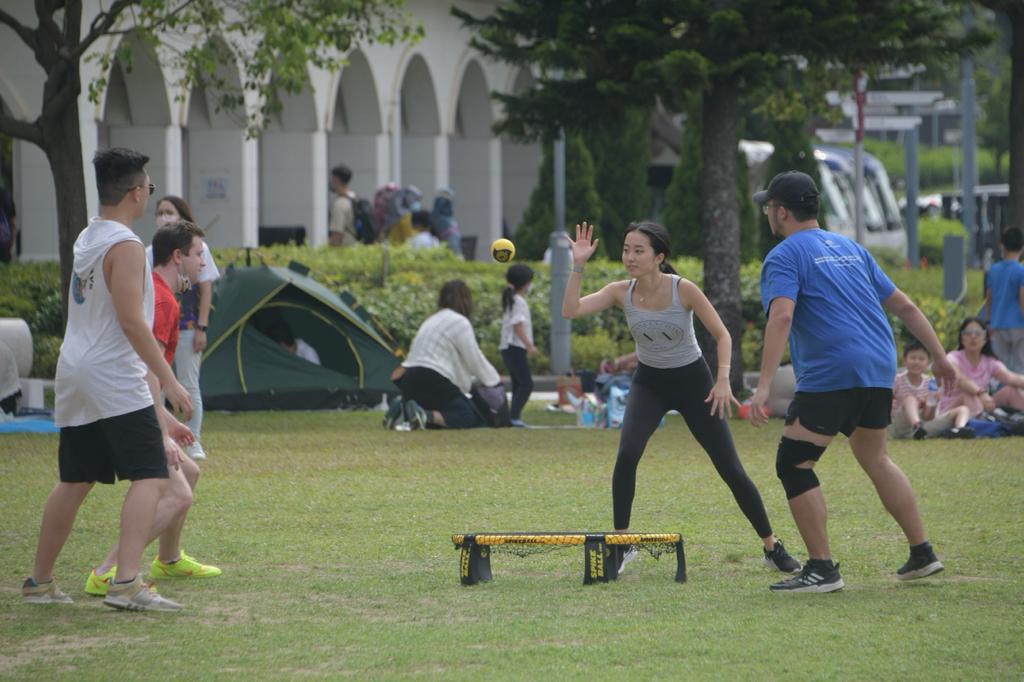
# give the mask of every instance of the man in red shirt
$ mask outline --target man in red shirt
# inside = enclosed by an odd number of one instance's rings
[[[168,363],[173,363],[178,340],[180,307],[173,293],[188,289],[198,277],[202,266],[202,230],[192,223],[182,221],[161,227],[154,236],[152,245],[154,298],[153,333]],[[159,537],[159,552],[151,567],[149,578],[215,577],[221,574],[220,568],[202,564],[183,552],[180,546],[180,537],[187,513],[192,503],[194,489],[199,477],[199,468],[193,460],[182,454],[178,468],[171,471],[169,483],[160,499],[151,529],[150,541]],[[114,574],[117,551],[116,545],[104,562],[88,575],[85,591],[96,596],[105,596],[109,582]]]

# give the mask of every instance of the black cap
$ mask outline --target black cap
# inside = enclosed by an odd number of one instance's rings
[[[770,199],[774,199],[783,206],[811,206],[816,204],[819,193],[814,180],[805,173],[798,171],[785,171],[775,176],[769,184],[767,189],[758,192],[753,195],[753,201],[758,204],[763,204]]]

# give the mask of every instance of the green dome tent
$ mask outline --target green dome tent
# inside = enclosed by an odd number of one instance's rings
[[[229,268],[216,285],[208,334],[209,343],[203,357],[200,385],[205,409],[242,410],[279,409],[320,409],[379,404],[383,394],[398,394],[398,389],[390,380],[390,373],[399,363],[398,351],[385,330],[374,328],[375,320],[347,294],[345,300],[305,275],[305,267],[293,263],[290,268],[274,267]],[[270,328],[284,322],[296,339],[300,338],[317,350],[321,362],[320,366],[292,354],[267,335]]]

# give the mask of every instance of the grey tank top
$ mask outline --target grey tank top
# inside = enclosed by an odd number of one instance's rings
[[[663,369],[686,366],[700,358],[702,354],[695,338],[692,311],[685,309],[679,301],[678,290],[679,276],[672,275],[672,300],[667,308],[655,311],[640,309],[633,305],[632,298],[637,280],[630,281],[623,307],[628,326],[635,341],[638,361],[646,366]]]

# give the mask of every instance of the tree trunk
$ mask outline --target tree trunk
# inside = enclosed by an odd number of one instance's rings
[[[61,292],[66,325],[69,288],[73,259],[73,245],[79,233],[84,229],[88,218],[77,97],[56,116],[51,118],[45,117],[41,119],[44,142],[42,147],[48,159],[54,182],[57,208],[61,275]]]
[[[1010,109],[1009,113],[1010,121],[1009,168],[1008,172],[1009,192],[1009,225],[1024,230],[1024,123],[1024,57],[1024,3],[1017,3],[1015,7],[1008,8],[1007,12],[1012,26]]]
[[[732,337],[732,359],[719,359],[713,338],[704,331],[701,342],[714,376],[719,364],[731,364],[730,379],[735,394],[742,389],[743,364],[741,347],[744,328],[739,281],[740,257],[740,224],[737,200],[737,117],[739,90],[735,82],[716,83],[704,96],[702,151],[703,166],[702,201],[702,219],[704,231],[704,290]]]

